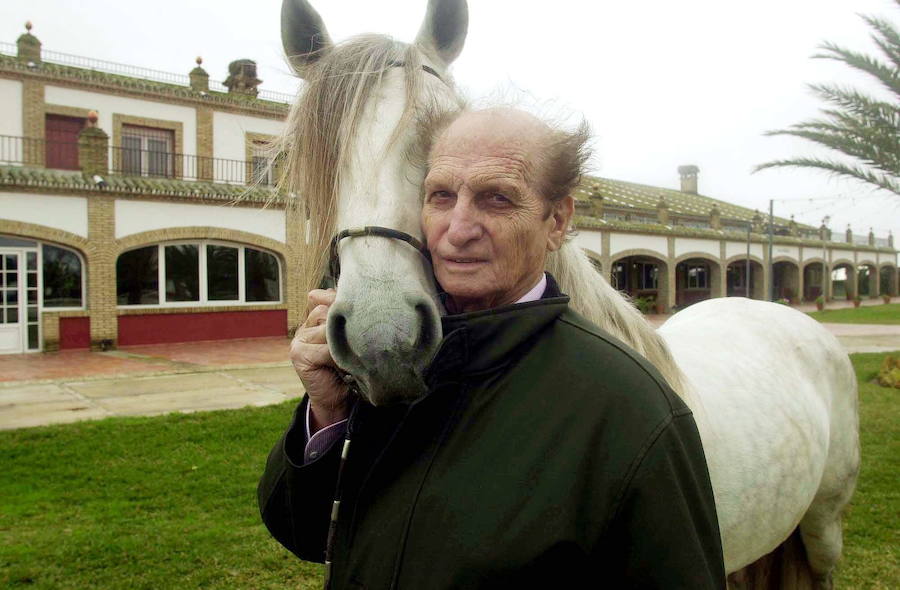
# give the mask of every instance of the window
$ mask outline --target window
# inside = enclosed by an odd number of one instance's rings
[[[639,284],[638,288],[642,290],[658,289],[658,265],[651,263],[637,263]]]
[[[277,177],[276,170],[278,166],[279,158],[274,156],[273,145],[271,141],[260,139],[252,139],[249,144],[250,178],[251,182],[269,186],[274,185]]]
[[[211,244],[206,246],[207,274],[207,292],[209,301],[239,301],[239,266],[238,262],[239,252],[238,248]]]
[[[158,275],[158,246],[151,246],[126,252],[120,255],[116,264],[117,301],[119,305],[159,304]]]
[[[705,289],[709,288],[708,281],[708,266],[704,264],[687,264],[687,289]]]
[[[80,257],[73,251],[44,243],[42,247],[43,301],[43,307],[48,308],[83,307],[83,280],[82,263]]]
[[[200,297],[199,288],[199,263],[198,246],[193,244],[182,244],[164,246],[165,256],[165,298],[167,302],[192,301],[199,301]]]
[[[626,265],[621,262],[614,264],[612,270],[612,281],[613,287],[619,290],[627,290],[627,280]]]
[[[153,305],[230,304],[265,302],[279,302],[281,298],[279,261],[273,254],[249,247],[203,242],[159,244],[128,251],[120,255],[116,265],[117,299],[119,305]]]
[[[273,255],[249,248],[245,248],[245,285],[246,301],[263,302],[279,301],[278,265],[277,261]]]
[[[122,124],[121,167],[123,173],[145,176],[151,176],[174,177],[174,132],[171,130]]]

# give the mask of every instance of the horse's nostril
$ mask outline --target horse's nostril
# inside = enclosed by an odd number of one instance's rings
[[[436,315],[433,306],[423,302],[415,304],[414,308],[417,320],[417,331],[416,340],[414,345],[415,349],[423,352],[428,350],[433,346],[437,339],[437,335],[435,323]]]
[[[328,343],[333,355],[338,362],[349,355],[350,351],[346,330],[347,319],[343,314],[332,312],[328,319],[327,333],[328,337]]]

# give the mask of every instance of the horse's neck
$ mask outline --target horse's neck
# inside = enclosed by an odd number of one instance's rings
[[[557,280],[562,291],[570,296],[572,308],[593,323],[630,346],[653,364],[676,392],[685,399],[686,395],[682,373],[675,364],[666,345],[651,325],[595,268],[581,248],[569,241],[559,250],[549,255],[546,268]]]

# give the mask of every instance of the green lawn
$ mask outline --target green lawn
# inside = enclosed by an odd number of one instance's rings
[[[827,305],[824,311],[810,312],[808,315],[822,322],[837,323],[880,324],[900,324],[900,303],[884,304],[854,308],[828,309]]]
[[[321,567],[300,562],[273,541],[259,521],[255,498],[255,485],[269,448],[289,420],[292,403],[273,407],[148,418],[116,419],[0,433],[0,583],[9,588],[62,589],[105,588],[217,588],[221,589],[318,588],[321,582]],[[900,588],[900,538],[897,527],[900,499],[897,481],[900,470],[900,393],[870,383],[883,354],[852,355],[860,378],[863,471],[846,526],[845,558],[838,575],[837,588]]]

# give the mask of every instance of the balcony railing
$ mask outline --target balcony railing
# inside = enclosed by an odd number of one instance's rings
[[[271,186],[273,175],[262,158],[251,161],[205,157],[196,155],[108,146],[108,173],[153,178],[166,178],[190,181],[200,181],[244,185],[254,183]],[[31,166],[67,170],[80,170],[84,162],[80,162],[78,142],[51,141],[43,139],[0,135],[0,165],[15,166]]]

